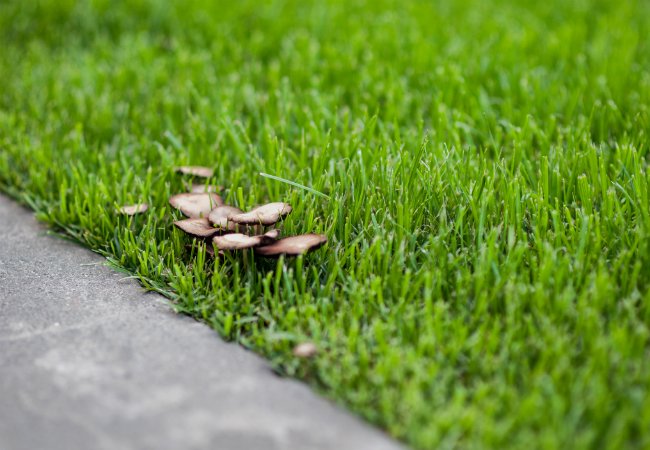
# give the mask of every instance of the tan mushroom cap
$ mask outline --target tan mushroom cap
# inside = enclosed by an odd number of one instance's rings
[[[174,169],[178,172],[183,174],[190,175],[198,177],[208,178],[213,176],[213,169],[208,167],[200,166],[179,166]]]
[[[118,211],[119,213],[124,215],[131,216],[138,214],[143,213],[148,210],[149,206],[147,203],[139,203],[141,204],[129,205],[125,205],[119,208]]]
[[[175,226],[190,235],[201,238],[209,238],[221,231],[211,225],[207,218],[194,218],[186,219],[174,222]]]
[[[215,208],[209,213],[208,218],[211,223],[220,229],[226,229],[232,231],[237,230],[237,224],[233,222],[228,220],[229,216],[236,215],[243,213],[240,209],[233,206],[226,205],[222,205]]]
[[[223,186],[213,185],[193,184],[190,189],[191,194],[192,193],[212,193],[219,192],[223,190]]]
[[[236,250],[252,248],[270,244],[276,239],[279,234],[279,230],[273,230],[263,235],[249,236],[239,233],[228,234],[214,237],[213,241],[219,250]]]
[[[293,348],[293,352],[294,356],[301,358],[309,358],[315,356],[318,352],[318,348],[314,343],[310,342],[304,342],[297,345]]]
[[[280,235],[280,230],[278,229],[272,229],[265,233],[264,233],[263,237],[264,236],[273,240],[273,241],[277,239]]]
[[[180,209],[183,214],[191,218],[207,217],[212,209],[223,204],[221,197],[213,193],[182,193],[170,197],[169,201],[172,206],[178,209]]]
[[[270,257],[274,256],[287,255],[296,256],[316,249],[327,243],[327,238],[325,235],[317,234],[302,234],[304,235],[293,236],[281,239],[269,245],[261,247],[256,249],[256,253],[261,255]]]
[[[230,216],[229,219],[235,223],[253,225],[257,224],[266,225],[271,225],[276,223],[283,217],[287,215],[292,211],[292,207],[288,204],[283,202],[274,202],[257,207],[248,212]]]

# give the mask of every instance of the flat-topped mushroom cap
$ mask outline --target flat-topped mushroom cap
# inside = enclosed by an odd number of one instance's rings
[[[248,236],[241,233],[234,233],[220,236],[215,236],[213,239],[214,244],[221,250],[237,250],[258,247],[262,245],[266,245],[274,241],[277,234],[268,234],[253,236]]]
[[[274,202],[257,207],[248,212],[230,216],[229,219],[235,223],[253,225],[257,224],[266,225],[270,225],[274,224],[283,217],[287,215],[292,211],[292,207],[288,204],[283,202]]]
[[[212,185],[194,184],[193,184],[190,190],[191,193],[210,193],[219,192],[223,190],[223,186]]]
[[[303,235],[293,236],[281,239],[269,245],[257,248],[256,253],[265,256],[273,257],[283,255],[289,255],[293,256],[298,255],[317,249],[327,242],[327,238],[325,235],[317,234],[305,234]]]
[[[273,229],[263,234],[265,235],[262,236],[265,236],[274,240],[275,240],[279,237],[280,233],[280,230],[278,229]]]
[[[182,193],[170,197],[169,201],[172,206],[178,209],[180,209],[183,214],[191,218],[207,217],[212,209],[223,204],[221,197],[213,193]]]
[[[221,231],[211,225],[207,218],[194,218],[186,219],[174,222],[175,226],[190,235],[201,238],[209,238]]]
[[[208,218],[211,223],[217,227],[221,229],[235,230],[237,228],[237,224],[228,220],[229,216],[241,214],[243,212],[238,208],[227,205],[223,205],[215,208],[209,213]]]
[[[143,213],[148,210],[149,206],[145,203],[141,203],[134,205],[126,205],[119,208],[118,212],[121,214],[131,216],[138,214]]]
[[[178,172],[183,174],[190,175],[198,177],[208,178],[213,176],[213,169],[207,167],[201,166],[179,166],[174,169]]]

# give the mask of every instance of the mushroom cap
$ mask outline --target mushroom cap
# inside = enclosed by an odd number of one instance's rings
[[[193,184],[190,189],[191,194],[192,193],[210,193],[219,192],[223,190],[223,186],[214,185],[194,184]]]
[[[270,232],[263,235],[250,236],[239,233],[227,234],[220,236],[213,236],[213,243],[221,250],[237,250],[258,247],[262,245],[267,245],[273,242],[277,237],[279,232],[276,230],[270,230],[275,233]]]
[[[304,342],[297,345],[293,348],[293,352],[294,356],[301,358],[309,358],[315,356],[318,352],[318,348],[314,343],[310,342]]]
[[[280,235],[280,230],[278,229],[273,229],[263,234],[265,235],[262,235],[273,240],[274,242]]]
[[[182,193],[170,197],[169,202],[174,207],[181,210],[182,213],[188,217],[193,218],[207,217],[211,210],[217,206],[223,205],[223,200],[217,194],[211,193]]]
[[[240,209],[232,206],[226,205],[218,206],[210,211],[208,218],[211,223],[221,229],[226,229],[234,232],[237,228],[237,224],[233,222],[228,220],[229,216],[236,215],[243,213]]]
[[[270,244],[256,249],[256,253],[265,256],[273,257],[283,255],[289,255],[293,256],[298,255],[317,249],[327,242],[327,238],[325,235],[317,234],[304,234],[302,235],[293,236],[281,239]]]
[[[213,169],[208,167],[200,166],[179,166],[174,169],[178,172],[183,174],[190,175],[198,177],[208,178],[213,176]]]
[[[124,215],[131,216],[138,214],[143,213],[148,210],[149,206],[147,203],[139,203],[141,204],[129,205],[125,205],[119,208],[118,211],[119,213]]]
[[[175,226],[190,235],[201,238],[209,238],[221,231],[211,225],[207,218],[203,217],[204,218],[194,218],[186,219],[174,222]]]
[[[245,213],[230,216],[229,219],[235,223],[253,225],[257,224],[266,225],[270,225],[274,224],[283,217],[287,215],[292,211],[292,207],[288,204],[283,202],[275,202],[263,205],[262,205],[251,210]]]

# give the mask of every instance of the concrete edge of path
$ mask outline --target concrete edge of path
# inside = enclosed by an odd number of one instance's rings
[[[384,434],[310,391],[304,383],[275,376],[263,359],[237,345],[223,342],[210,328],[174,313],[158,294],[144,293],[135,280],[127,280],[103,264],[104,258],[73,244],[47,235],[29,211],[0,195],[0,426],[0,448],[5,450],[40,449],[191,449],[195,448],[236,449],[394,449],[403,448]]]

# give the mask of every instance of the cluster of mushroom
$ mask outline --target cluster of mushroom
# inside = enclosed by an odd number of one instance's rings
[[[254,249],[257,254],[267,257],[277,257],[281,255],[296,256],[318,248],[328,242],[325,235],[311,233],[278,239],[280,234],[277,228],[268,229],[292,212],[292,208],[289,204],[281,202],[268,203],[245,212],[234,206],[225,205],[221,197],[215,193],[221,188],[214,186],[194,185],[189,192],[173,195],[169,200],[171,205],[182,212],[188,218],[174,222],[174,225],[189,235],[200,239],[211,240],[219,252],[247,249]],[[180,173],[207,178],[212,177],[212,170],[206,167],[192,166],[183,166],[176,169]],[[123,206],[122,213],[131,215],[146,211],[146,205]],[[213,254],[213,247],[208,245],[207,250]]]
[[[277,257],[281,255],[295,256],[317,249],[327,242],[326,235],[310,233],[279,239],[280,231],[276,228],[266,229],[274,226],[292,211],[292,206],[283,202],[274,202],[259,206],[249,211],[245,212],[233,206],[225,205],[222,199],[217,193],[223,187],[210,185],[195,184],[191,186],[190,192],[173,195],[169,200],[171,205],[189,218],[174,222],[175,226],[193,237],[205,240],[211,240],[215,247],[207,245],[206,250],[214,256],[214,247],[220,252],[253,248],[256,254],[267,257]],[[312,358],[318,353],[318,349],[314,343],[308,341],[300,343],[293,348],[293,355],[299,358]],[[182,166],[176,168],[176,172],[197,177],[210,178],[214,174],[210,168],[196,166]],[[121,214],[132,216],[146,212],[149,208],[145,202],[134,205],[125,205],[118,209]]]

